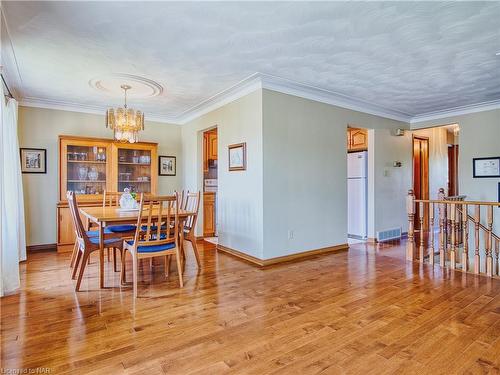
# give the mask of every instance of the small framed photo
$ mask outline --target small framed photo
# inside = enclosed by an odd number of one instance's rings
[[[246,170],[246,143],[240,143],[236,144],[228,145],[229,159],[228,157],[229,163],[229,171],[237,171]]]
[[[159,156],[159,175],[162,176],[175,176],[176,174],[176,157],[174,156]]]
[[[28,148],[20,148],[21,168],[21,173],[39,173],[46,174],[46,149]]]
[[[491,157],[473,158],[473,178],[491,178],[500,177],[500,156],[498,157]]]

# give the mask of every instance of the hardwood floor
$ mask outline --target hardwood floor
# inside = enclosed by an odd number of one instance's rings
[[[167,282],[163,275],[163,263],[159,259],[150,285],[149,263],[140,275],[145,283],[139,287],[139,298],[134,306],[131,287],[119,288],[119,273],[112,272],[112,262],[106,264],[106,284],[114,287],[99,291],[98,272],[95,255],[82,284],[82,292],[75,293],[69,270],[69,255],[52,253],[33,253],[22,267],[22,293],[1,299],[1,368],[50,368],[50,374],[215,374],[226,373],[249,374],[382,374],[417,374],[500,373],[500,281],[404,262],[404,246],[355,244],[349,252],[324,255],[302,261],[260,269],[217,251],[212,244],[200,245],[203,270],[197,273],[194,257],[189,253],[183,289],[179,289],[175,266]]]

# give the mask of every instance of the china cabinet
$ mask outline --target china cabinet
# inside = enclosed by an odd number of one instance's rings
[[[123,191],[127,188],[132,192],[137,192],[157,194],[157,144],[142,142],[131,144],[117,142],[111,139],[105,139],[69,136],[59,136],[59,202],[57,206],[57,245],[58,251],[72,251],[75,237],[68,206],[66,200],[66,193],[70,190],[74,191],[77,195],[80,207],[97,206],[102,204],[104,190],[111,191]]]

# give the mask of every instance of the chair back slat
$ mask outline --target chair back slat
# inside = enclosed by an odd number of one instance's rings
[[[134,238],[134,244],[140,244],[141,247],[148,246],[153,246],[171,243],[177,243],[178,229],[178,212],[177,195],[167,196],[148,196],[146,199],[144,195],[141,198],[136,234]],[[169,227],[173,220],[174,224],[173,228]],[[165,223],[164,227],[161,223]]]
[[[176,205],[180,208],[178,209],[184,209],[185,201],[185,191],[183,190],[180,192],[178,192],[174,190],[174,195],[178,196],[177,197]]]
[[[68,191],[66,195],[69,206],[70,212],[75,230],[78,240],[82,241],[85,243],[89,243],[88,237],[79,213],[78,204],[76,198],[76,196],[73,191]]]
[[[199,191],[195,193],[191,193],[188,191],[186,195],[186,199],[185,203],[184,210],[192,212],[195,212],[195,215],[191,215],[186,219],[185,224],[185,229],[190,230],[196,225],[196,219],[197,219],[200,202],[200,193]]]
[[[119,206],[119,202],[123,192],[108,191],[104,190],[103,195],[103,207],[115,207]],[[139,202],[142,196],[142,193],[136,193],[136,200]]]

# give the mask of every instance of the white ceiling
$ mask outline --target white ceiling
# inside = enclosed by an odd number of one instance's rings
[[[261,72],[331,91],[411,116],[500,99],[500,56],[495,55],[500,49],[500,2],[409,2],[289,3],[283,2],[235,3],[99,2],[18,2],[2,0],[19,76],[8,80],[22,98],[58,103],[77,103],[84,106],[105,106],[122,103],[121,94],[115,90],[96,90],[89,82],[116,82],[112,74],[139,76],[155,81],[164,88],[156,95],[132,98],[130,104],[156,116],[177,118],[194,106],[256,72]]]

